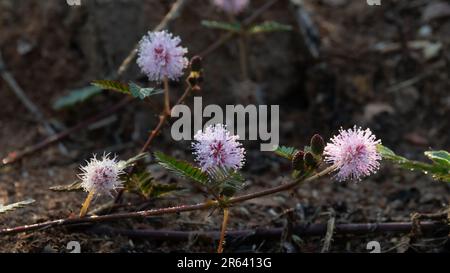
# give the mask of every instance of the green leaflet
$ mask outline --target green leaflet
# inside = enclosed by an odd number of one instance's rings
[[[283,24],[273,21],[266,21],[262,23],[254,26],[249,29],[248,32],[250,34],[254,34],[270,32],[286,31],[290,31],[292,30],[292,26]]]
[[[240,32],[241,30],[241,25],[238,23],[229,23],[225,22],[213,21],[204,20],[200,23],[204,26],[208,28],[224,30],[234,32]]]
[[[159,89],[151,88],[143,88],[132,82],[129,85],[131,93],[133,97],[138,98],[142,100],[148,97],[159,94],[163,93],[163,90]]]
[[[142,171],[131,175],[125,185],[126,189],[131,192],[137,192],[141,194],[147,198],[156,198],[165,195],[169,194],[175,191],[183,189],[174,184],[166,185],[168,184],[161,184],[157,183],[153,176],[147,171]]]
[[[244,177],[238,172],[234,170],[230,169],[217,168],[210,171],[209,175],[211,183],[210,184],[211,188],[216,192],[220,192],[220,194],[230,197],[234,195],[238,191],[242,189],[245,181]]]
[[[289,160],[292,160],[293,157],[298,150],[296,148],[292,147],[283,146],[279,146],[274,152],[279,156],[280,156]]]
[[[101,89],[114,91],[125,94],[131,94],[130,88],[125,84],[121,83],[117,81],[109,80],[97,80],[92,82],[92,85]]]
[[[160,152],[155,152],[155,156],[158,161],[160,165],[182,177],[190,179],[194,181],[203,185],[207,184],[209,180],[209,176],[200,169],[185,161],[181,161],[174,158],[166,155]]]
[[[446,182],[450,182],[450,154],[445,151],[427,151],[424,153],[432,162],[431,164],[417,161],[410,160],[396,154],[388,148],[380,144],[377,148],[383,159],[391,161],[403,168],[413,171],[421,171],[426,174],[432,176],[434,179]]]
[[[135,98],[138,98],[142,100],[146,98],[154,95],[161,94],[164,90],[153,88],[145,88],[141,87],[135,83],[131,82],[127,85],[116,81],[106,80],[98,80],[91,83],[95,86],[103,89],[110,90],[125,94],[131,95]]]

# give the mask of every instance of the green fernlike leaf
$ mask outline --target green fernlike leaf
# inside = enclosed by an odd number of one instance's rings
[[[231,23],[215,21],[204,20],[200,23],[204,26],[208,28],[219,29],[234,32],[240,32],[241,30],[241,25],[238,23]]]
[[[273,21],[267,21],[252,27],[248,30],[249,35],[250,34],[255,34],[269,32],[286,31],[290,31],[293,29],[292,26],[283,24]]]
[[[149,88],[143,88],[132,82],[129,85],[131,93],[133,97],[138,98],[142,100],[146,98],[147,97],[163,93],[163,90],[161,89]]]
[[[23,201],[11,204],[5,206],[0,204],[0,214],[2,214],[11,211],[21,208],[25,207],[35,202],[36,201],[32,199],[28,199],[28,200]]]
[[[208,175],[201,170],[201,169],[196,167],[185,161],[181,161],[166,155],[160,152],[155,152],[155,156],[158,161],[160,165],[182,177],[190,179],[200,184],[205,185],[208,181]]]
[[[244,185],[245,179],[240,173],[234,170],[230,169],[225,169],[217,168],[208,172],[210,177],[212,189],[217,192],[219,192],[224,195],[230,197],[234,195],[238,191],[242,189]]]
[[[292,160],[293,157],[298,150],[297,149],[293,147],[280,146],[273,152],[279,156],[280,156],[289,160]]]
[[[137,192],[141,194],[147,198],[155,198],[163,196],[182,189],[176,185],[169,185],[156,183],[154,178],[147,170],[142,172],[133,174],[129,178],[125,186],[127,190],[133,192]]]
[[[102,92],[102,89],[96,86],[88,86],[86,87],[72,90],[68,95],[61,97],[54,102],[52,107],[56,110],[59,110],[73,106],[78,103],[80,103]]]
[[[432,164],[416,161],[410,160],[401,156],[397,155],[391,150],[383,145],[379,144],[377,148],[383,159],[391,161],[403,168],[413,171],[421,171],[425,174],[430,175],[435,179],[447,182],[450,182],[450,154],[445,151],[428,151],[424,153],[431,161],[432,159]]]

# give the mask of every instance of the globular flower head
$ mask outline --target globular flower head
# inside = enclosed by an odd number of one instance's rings
[[[187,52],[187,49],[179,46],[181,39],[177,36],[175,37],[166,31],[162,31],[158,32],[149,32],[148,35],[144,36],[140,42],[138,52],[137,64],[141,68],[142,72],[148,76],[149,80],[154,81],[161,81],[166,77],[172,80],[176,80],[183,75],[183,71],[189,64],[188,59],[184,57]]]
[[[119,176],[124,173],[122,169],[119,165],[115,158],[109,158],[109,154],[104,154],[100,161],[95,155],[88,161],[86,166],[81,166],[80,169],[82,172],[79,176],[83,183],[81,184],[85,191],[90,192],[97,194],[110,194],[112,190],[116,189],[122,185],[122,181],[121,181]]]
[[[231,135],[230,133],[223,124],[209,125],[204,131],[205,132],[199,131],[194,137],[195,141],[192,145],[197,162],[199,163],[203,171],[210,171],[216,168],[239,170],[243,166],[245,159],[245,150],[242,146],[242,144],[238,142],[239,136]]]
[[[382,143],[372,134],[370,129],[363,130],[355,126],[351,129],[346,130],[340,129],[339,134],[335,136],[331,139],[331,143],[328,143],[324,151],[325,161],[334,165],[337,167],[337,172],[336,177],[339,181],[350,180],[361,180],[361,178],[376,172],[379,168],[380,164],[381,156],[377,151],[377,145]]]
[[[240,13],[241,12],[248,6],[249,2],[249,0],[213,0],[213,3],[218,7],[227,13],[235,15]]]

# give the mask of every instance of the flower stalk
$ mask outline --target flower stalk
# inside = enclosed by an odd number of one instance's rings
[[[225,241],[225,237],[227,226],[229,219],[229,208],[224,208],[223,211],[223,219],[219,244],[218,248],[217,253],[223,253]]]
[[[165,76],[163,80],[164,90],[164,103],[165,111],[167,116],[170,116],[171,112],[170,99],[170,93],[169,80],[167,76]]]
[[[80,211],[79,217],[83,217],[86,216],[89,206],[92,201],[95,195],[96,194],[92,191],[88,193],[88,195],[83,203],[82,207]]]

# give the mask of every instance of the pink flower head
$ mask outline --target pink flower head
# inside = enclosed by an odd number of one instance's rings
[[[90,192],[97,194],[110,194],[112,190],[116,189],[122,185],[119,176],[124,173],[122,169],[119,165],[115,158],[109,158],[109,154],[104,154],[101,160],[97,160],[96,154],[88,161],[86,166],[79,167],[82,172],[79,176],[83,183],[81,184],[85,191]]]
[[[340,129],[339,134],[335,136],[331,139],[331,143],[327,144],[324,151],[325,161],[334,165],[337,167],[337,171],[336,178],[340,181],[349,180],[361,180],[362,177],[370,175],[378,170],[380,165],[381,156],[377,151],[377,144],[381,144],[381,140],[376,140],[370,129],[363,130],[354,126],[353,129],[344,130]]]
[[[187,53],[187,49],[179,46],[181,40],[178,36],[174,37],[172,34],[165,31],[161,31],[159,32],[150,32],[142,38],[139,45],[137,62],[143,73],[145,73],[151,81],[160,81],[167,77],[172,80],[176,80],[183,75],[183,71],[188,65],[188,59],[183,56]]]
[[[218,7],[227,13],[235,15],[240,13],[241,12],[248,6],[249,2],[249,0],[213,0],[213,3]]]
[[[196,156],[196,160],[200,165],[203,171],[210,171],[217,168],[239,170],[243,166],[245,159],[245,150],[239,142],[238,143],[239,136],[230,135],[230,133],[223,124],[209,125],[204,131],[205,132],[199,131],[194,137],[195,141],[192,145],[194,150],[193,154]]]

